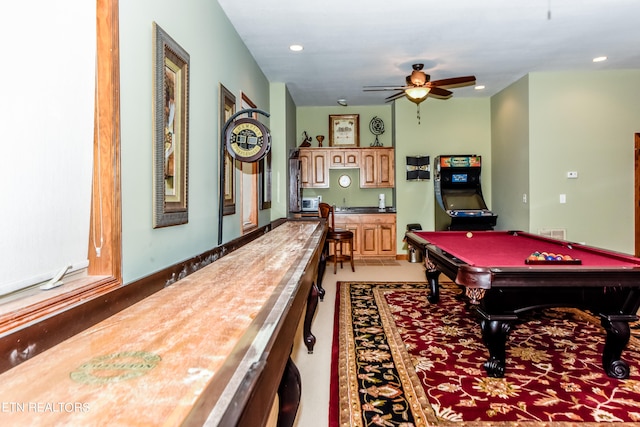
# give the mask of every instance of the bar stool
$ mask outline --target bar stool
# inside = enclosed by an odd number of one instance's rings
[[[326,203],[322,202],[319,205],[319,213],[321,217],[327,220],[329,224],[329,228],[326,240],[328,244],[325,246],[326,254],[326,260],[334,262],[334,275],[337,271],[337,263],[340,263],[341,268],[343,268],[343,261],[350,261],[352,271],[355,272],[353,253],[354,236],[353,232],[348,230],[335,228],[335,216],[334,207]],[[349,245],[349,254],[345,254],[343,246],[345,243]],[[333,242],[333,255],[329,255],[329,245]]]

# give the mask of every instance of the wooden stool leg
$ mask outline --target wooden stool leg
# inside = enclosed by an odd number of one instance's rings
[[[337,260],[338,256],[337,247],[337,240],[335,240],[333,241],[334,247],[334,256],[333,254],[334,260],[333,258],[334,264],[334,274],[338,273],[337,272]]]
[[[350,241],[349,239],[350,253],[350,262],[352,270],[352,272],[355,272],[354,262],[353,255],[353,239],[351,239]]]

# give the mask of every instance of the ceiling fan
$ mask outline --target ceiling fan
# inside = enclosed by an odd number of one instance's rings
[[[387,91],[392,90],[399,91],[385,98],[385,102],[389,102],[405,96],[411,101],[418,105],[418,119],[420,119],[419,114],[419,104],[429,97],[440,99],[449,99],[454,93],[447,89],[468,86],[475,84],[476,80],[475,76],[470,76],[456,77],[432,81],[430,81],[430,76],[422,71],[424,64],[413,64],[413,70],[410,75],[406,76],[406,86],[364,86],[363,91]]]

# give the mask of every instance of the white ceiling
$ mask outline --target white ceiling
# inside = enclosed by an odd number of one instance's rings
[[[486,85],[483,91],[470,87],[453,89],[454,97],[485,97],[493,95],[530,72],[540,71],[622,69],[640,68],[640,0],[296,0],[218,0],[269,81],[286,83],[297,106],[334,106],[339,98],[345,98],[350,105],[380,105],[391,92],[362,92],[363,85],[403,85],[413,63],[423,63],[432,80],[475,74],[478,85]],[[295,43],[304,45],[303,52],[293,53],[288,47]],[[608,61],[593,64],[592,58],[607,55]],[[432,99],[427,102],[447,102]]]

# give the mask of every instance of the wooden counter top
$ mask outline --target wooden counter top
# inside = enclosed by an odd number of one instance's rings
[[[231,406],[238,405],[237,393],[254,385],[276,343],[287,329],[285,340],[290,346],[311,285],[310,280],[324,236],[324,225],[317,221],[288,221],[250,243],[149,297],[16,367],[0,375],[0,419],[3,425],[90,425],[131,426],[201,424],[206,419],[216,426]]]

